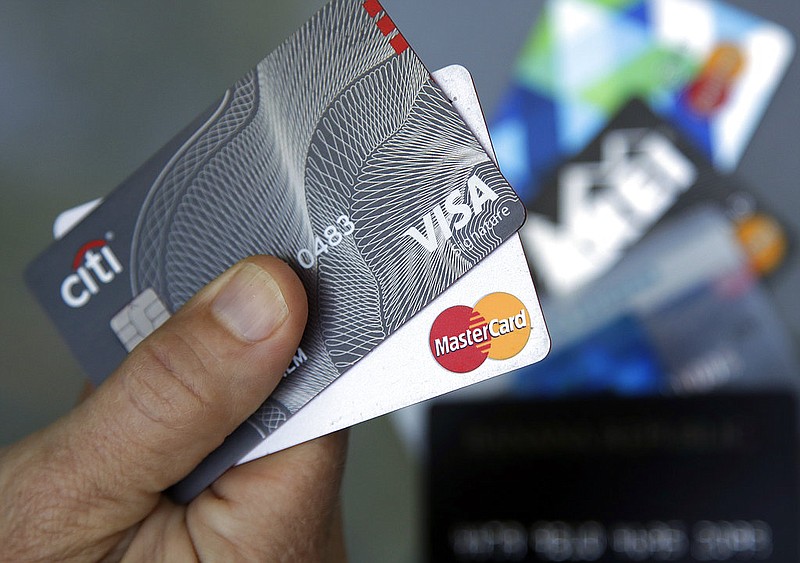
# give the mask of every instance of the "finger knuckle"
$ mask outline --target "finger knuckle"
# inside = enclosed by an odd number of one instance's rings
[[[213,356],[196,337],[175,332],[166,332],[159,338],[144,341],[136,350],[136,361],[123,380],[129,401],[142,416],[160,425],[177,430],[206,413],[214,410],[215,402],[209,380],[215,376],[218,366]]]

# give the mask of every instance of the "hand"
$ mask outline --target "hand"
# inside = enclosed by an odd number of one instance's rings
[[[307,306],[302,284],[288,266],[275,258],[253,257],[239,263],[205,288],[137,348],[107,381],[62,420],[0,452],[0,561],[89,561],[122,559],[137,561],[322,561],[344,559],[338,498],[346,447],[345,434],[327,436],[231,469],[186,507],[176,505],[160,493],[188,473],[261,404],[278,383],[298,345],[306,323]]]

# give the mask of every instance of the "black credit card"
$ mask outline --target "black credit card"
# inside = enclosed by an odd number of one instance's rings
[[[735,177],[720,175],[703,155],[687,142],[673,126],[655,115],[642,101],[633,100],[621,110],[584,150],[559,166],[544,185],[540,194],[530,208],[528,218],[520,234],[537,281],[549,294],[568,294],[587,285],[615,266],[628,250],[645,238],[660,223],[698,205],[716,205],[730,218],[757,271],[762,274],[769,274],[782,264],[788,249],[788,237],[780,223],[760,206],[754,197]]]
[[[611,399],[539,402],[448,403],[435,405],[431,411],[427,481],[428,561],[595,561],[616,562],[639,561],[768,561],[794,563],[800,560],[797,529],[799,524],[796,406],[790,395],[764,394],[658,399]]]

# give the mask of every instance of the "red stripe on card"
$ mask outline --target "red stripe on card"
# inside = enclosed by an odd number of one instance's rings
[[[386,36],[393,31],[396,27],[391,19],[388,14],[384,14],[377,22],[377,26],[384,36]]]
[[[381,5],[378,0],[366,0],[362,5],[365,10],[366,10],[370,17],[375,17],[379,12],[383,10]]]
[[[402,54],[408,47],[408,44],[404,37],[399,33],[398,33],[389,41],[394,50],[398,55]]]
[[[86,243],[80,247],[73,260],[73,265],[72,263],[73,270],[77,270],[81,265],[83,261],[85,255],[89,250],[102,247],[106,245],[107,241],[103,239],[96,239],[98,240],[93,240]]]

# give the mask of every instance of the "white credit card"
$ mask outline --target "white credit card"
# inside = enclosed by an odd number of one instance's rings
[[[239,462],[243,463],[318,437],[490,378],[542,360],[550,350],[550,341],[519,237],[514,235],[385,341],[308,403]],[[439,365],[429,350],[432,326],[443,311],[460,306],[473,306],[487,296],[499,294],[515,296],[526,305],[529,314],[531,331],[527,342],[516,355],[499,361],[487,360],[472,372],[460,374],[450,372]],[[460,65],[452,65],[434,72],[433,77],[491,158],[496,159],[473,80],[468,70]]]
[[[370,353],[298,411],[238,462],[243,463],[410,405],[519,368],[540,361],[549,352],[550,340],[519,237],[515,234]],[[490,156],[495,159],[485,121],[471,75],[464,67],[453,65],[435,72],[432,76]],[[54,226],[54,234],[58,239],[102,201],[96,200],[61,213]],[[463,331],[458,329],[465,313],[469,317]]]
[[[519,240],[515,235],[421,311],[381,345],[364,357],[359,364],[338,378],[238,462],[243,463],[408,406],[514,370],[542,360],[549,351],[550,342]],[[488,296],[506,297],[514,296],[525,305],[529,315],[531,331],[526,343],[515,356],[500,360],[488,359],[468,374],[451,372],[438,364],[429,347],[431,328],[442,314],[459,306],[473,307]]]

